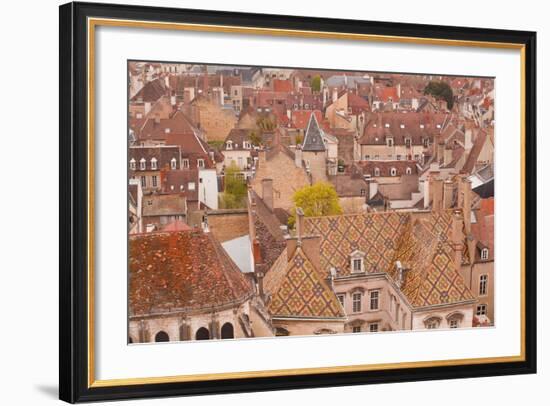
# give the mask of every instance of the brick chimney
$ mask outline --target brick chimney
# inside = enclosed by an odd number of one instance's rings
[[[454,255],[455,265],[457,269],[460,269],[462,262],[462,256],[464,243],[463,224],[463,215],[461,211],[457,209],[453,212],[452,219],[452,227],[451,231],[452,235],[451,237],[454,251]]]
[[[454,187],[454,184],[452,180],[449,179],[444,182],[443,187],[443,202],[444,200],[443,207],[444,209],[448,209],[451,208],[452,204],[452,200]]]
[[[262,186],[262,198],[267,207],[272,211],[273,211],[274,205],[273,184],[273,180],[268,178],[264,179],[263,178],[261,182]]]
[[[295,151],[295,165],[296,167],[301,168],[302,166],[302,151],[301,146],[297,145]]]
[[[443,199],[443,180],[435,178],[431,178],[431,184],[430,186],[432,198],[432,210],[437,211],[442,209]]]
[[[459,181],[458,200],[458,208],[463,210],[464,216],[464,224],[466,233],[470,235],[471,229],[471,203],[472,195],[471,182],[464,174]]]

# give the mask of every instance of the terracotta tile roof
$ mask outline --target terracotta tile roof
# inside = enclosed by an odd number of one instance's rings
[[[393,103],[399,102],[400,98],[397,87],[391,87],[376,85],[374,93],[375,95],[375,99],[381,101],[385,103],[391,100]]]
[[[169,232],[189,231],[193,229],[192,228],[182,220],[177,220],[171,222],[167,224],[162,227],[162,231]]]
[[[253,287],[225,252],[219,243],[211,234],[196,229],[191,231],[153,233],[133,235],[129,237],[129,312],[131,316],[147,315],[161,312],[205,310],[221,306],[241,303],[252,295]]]
[[[198,179],[198,169],[186,169],[188,170],[167,171],[162,174],[161,181],[163,193],[184,193],[188,201],[198,201],[198,190],[199,186]],[[195,183],[195,189],[191,190],[189,187],[189,183]]]
[[[475,212],[476,222],[471,224],[472,235],[477,242],[475,257],[475,262],[481,262],[481,249],[485,248],[489,248],[489,256],[487,261],[494,261],[494,198],[488,198],[486,199],[481,199],[480,202],[479,209]]]
[[[338,277],[350,275],[350,254],[357,250],[365,253],[365,270],[369,273],[385,272],[396,281],[396,261],[400,261],[407,270],[402,290],[412,305],[416,307],[455,303],[473,299],[471,292],[468,291],[453,259],[454,249],[451,240],[453,213],[449,210],[427,214],[423,217],[414,218],[411,212],[384,212],[310,218],[305,218],[305,230],[307,234],[321,236],[320,256],[321,267],[328,276],[331,268],[336,268]]]
[[[323,119],[321,110],[295,110],[291,112],[291,117],[290,122],[292,127],[298,129],[305,130],[310,120],[312,113],[316,116],[317,120],[320,123]]]
[[[176,169],[180,169],[180,147],[171,145],[161,145],[157,146],[129,146],[129,160],[134,160],[136,165],[136,171],[129,171],[133,174],[141,171],[140,167],[140,163],[143,158],[145,161],[145,170],[149,171],[152,170],[152,158],[156,159],[157,163],[157,169],[159,170],[167,168],[171,168],[171,163],[172,159],[176,159]]]
[[[226,138],[222,148],[222,150],[226,150],[228,141],[231,141],[232,145],[231,150],[245,150],[244,145],[245,141],[249,142],[252,146],[251,138],[252,129],[244,129],[232,128]],[[247,148],[247,150],[251,150],[251,148]]]
[[[315,268],[299,246],[287,263],[286,258],[280,260],[287,265],[274,267],[265,277],[265,288],[270,297],[268,308],[273,317],[344,318],[345,314],[334,292],[326,280],[324,275]]]
[[[366,161],[361,161],[354,163],[361,171],[363,175],[369,175],[373,177],[377,176],[375,173],[376,168],[378,168],[380,174],[378,176],[385,177],[391,177],[391,168],[395,168],[396,172],[396,176],[406,175],[407,169],[410,169],[411,174],[417,174],[418,172],[417,162],[413,160],[393,160],[389,161],[381,160],[370,160]]]
[[[144,195],[142,198],[142,213],[144,217],[153,216],[163,216],[186,215],[187,209],[185,194],[173,193],[171,194],[156,194]]]
[[[155,102],[161,98],[167,91],[164,80],[159,78],[154,80],[147,83],[132,97],[131,102],[147,102],[151,103]]]
[[[478,133],[473,143],[472,147],[464,165],[462,169],[462,173],[472,174],[478,161],[479,156],[482,150],[487,138],[487,133],[481,129]]]
[[[413,145],[422,145],[423,139],[428,138],[432,143],[435,136],[441,132],[448,115],[443,113],[421,113],[411,112],[407,113],[389,112],[383,113],[374,113],[370,115],[359,143],[363,145],[385,145],[387,137],[394,137],[394,145],[404,145],[406,137],[410,137]]]
[[[292,83],[290,80],[274,79],[273,81],[272,79],[273,90],[276,92],[291,92],[293,89]]]

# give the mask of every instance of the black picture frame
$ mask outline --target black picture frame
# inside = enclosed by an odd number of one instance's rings
[[[60,53],[60,137],[59,141],[60,155],[60,204],[59,299],[60,333],[59,350],[60,355],[59,398],[68,402],[75,402],[152,397],[227,393],[430,380],[536,373],[536,107],[536,32],[365,21],[166,8],[85,3],[68,3],[60,7],[59,49]],[[87,75],[88,71],[87,42],[87,17],[114,18],[153,21],[319,31],[421,38],[520,44],[525,48],[525,109],[524,113],[525,143],[524,225],[525,229],[525,280],[524,361],[512,362],[383,370],[360,372],[318,373],[303,375],[214,380],[210,381],[138,384],[133,385],[90,387],[88,377],[88,282],[86,276],[88,261],[88,223],[87,212],[89,201],[87,189]]]

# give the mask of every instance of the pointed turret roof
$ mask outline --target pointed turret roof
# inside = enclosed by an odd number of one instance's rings
[[[309,122],[307,127],[302,145],[302,150],[316,152],[325,151],[326,149],[323,137],[323,132],[320,128],[315,114],[311,114]]]

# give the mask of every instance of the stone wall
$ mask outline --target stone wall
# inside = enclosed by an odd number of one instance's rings
[[[249,234],[248,211],[245,209],[230,209],[226,210],[207,211],[209,229],[220,242],[223,242]]]

